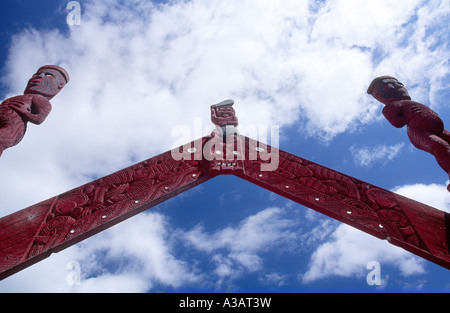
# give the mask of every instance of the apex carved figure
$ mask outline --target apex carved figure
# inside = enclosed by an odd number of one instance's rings
[[[234,101],[232,100],[225,100],[217,104],[211,106],[211,120],[224,135],[228,133],[226,132],[232,133],[236,133],[237,131],[236,127],[238,126],[238,119],[235,112],[234,107],[233,109]]]
[[[441,168],[450,176],[450,132],[444,128],[444,123],[437,113],[424,104],[412,101],[404,85],[398,81],[395,77],[387,76],[381,76],[373,80],[368,89],[367,93],[372,95],[375,99],[381,102],[385,105],[382,112],[385,117],[394,127],[401,128],[407,124],[407,134],[412,144],[417,148],[432,154],[436,159]],[[450,184],[447,188],[450,193]]]
[[[50,101],[69,81],[69,75],[63,68],[55,65],[46,65],[39,68],[28,82],[23,95],[12,97],[5,100],[0,104],[0,157],[4,150],[17,144],[21,141],[25,134],[28,122],[39,125],[44,122],[50,112],[52,107]]]

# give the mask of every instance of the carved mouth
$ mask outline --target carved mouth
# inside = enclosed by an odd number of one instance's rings
[[[32,79],[29,81],[29,85],[38,85],[42,83],[42,80],[40,79]]]
[[[400,88],[396,90],[396,93],[402,96],[408,96],[408,93],[406,89],[404,88]]]

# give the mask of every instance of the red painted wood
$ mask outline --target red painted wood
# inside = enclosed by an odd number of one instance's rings
[[[213,122],[218,127],[211,135],[124,169],[0,219],[0,280],[12,274],[107,228],[218,175],[235,175],[296,202],[393,244],[444,267],[450,269],[449,241],[450,237],[450,218],[449,214],[299,157],[260,143],[237,133],[237,119],[229,101],[212,107]]]
[[[50,101],[69,81],[69,74],[61,67],[53,65],[46,65],[39,68],[35,74],[29,80],[23,95],[17,96],[4,100],[0,105],[0,156],[4,150],[18,144],[24,137],[27,127],[27,123],[30,122],[38,125],[44,122],[52,108]]]
[[[209,172],[208,164],[201,160],[195,160],[195,154],[187,154],[185,159],[177,161],[172,158],[172,150],[114,173],[0,219],[0,280],[47,257],[52,253],[60,251],[153,206],[158,204],[207,180],[213,177]],[[210,137],[205,137],[200,143],[205,141]]]
[[[404,85],[398,81],[395,77],[389,76],[381,76],[374,79],[366,92],[371,95],[376,99],[385,105],[382,112],[385,117],[394,127],[401,128],[407,125],[407,135],[412,144],[417,148],[433,155],[441,168],[450,176],[450,132],[444,128],[444,123],[437,113],[424,104],[412,101]],[[450,193],[450,184],[446,187]]]
[[[391,243],[450,270],[449,240],[450,236],[450,215],[444,212],[336,171],[278,149],[279,165],[274,171],[261,171],[261,166],[269,161],[256,160],[244,162],[244,173],[240,177],[262,187],[374,236],[378,238],[387,240]],[[255,145],[254,141],[245,137],[246,151],[252,151]],[[271,148],[267,147],[267,151],[277,155]],[[263,156],[263,160],[270,160],[267,155]]]

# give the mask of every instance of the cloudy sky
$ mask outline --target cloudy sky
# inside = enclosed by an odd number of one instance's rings
[[[200,120],[204,135],[211,131],[209,105],[233,98],[241,127],[276,125],[280,127],[280,149],[450,212],[450,197],[446,189],[449,178],[438,166],[433,157],[412,147],[404,130],[392,127],[381,114],[382,105],[368,96],[365,91],[373,78],[382,75],[395,75],[405,84],[412,98],[433,108],[450,125],[449,17],[450,5],[447,0],[334,0],[238,0],[147,1],[141,0],[80,0],[81,25],[68,25],[67,17],[72,11],[65,0],[9,0],[0,2],[0,43],[0,99],[22,94],[28,79],[42,64],[58,64],[67,69],[71,78],[69,84],[52,100],[53,110],[42,126],[30,125],[25,137],[19,145],[5,151],[0,160],[0,216],[6,215],[168,150],[180,139],[174,130],[178,126],[188,126],[193,140]],[[219,177],[134,217],[0,282],[0,291],[39,292],[353,292],[450,292],[450,271],[237,178]],[[369,285],[366,279],[373,261],[381,265],[381,285]],[[73,262],[80,264],[80,285],[69,283]]]

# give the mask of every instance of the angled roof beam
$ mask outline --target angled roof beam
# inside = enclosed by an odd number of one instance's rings
[[[450,214],[420,203],[365,182],[241,135],[237,131],[237,119],[231,106],[235,103],[227,101],[211,107],[213,123],[217,126],[212,134],[119,171],[4,217],[0,219],[0,280],[5,278],[47,257],[52,253],[60,251],[145,210],[219,175],[234,175],[377,237],[446,268],[450,269],[449,243],[450,239]]]

